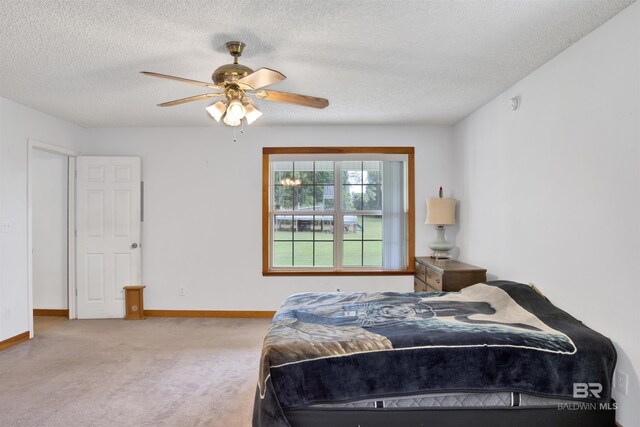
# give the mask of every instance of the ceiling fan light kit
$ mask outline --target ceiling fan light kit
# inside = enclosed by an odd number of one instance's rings
[[[239,41],[231,41],[226,43],[227,49],[234,59],[232,64],[226,64],[219,67],[212,74],[213,83],[209,83],[146,71],[140,72],[146,75],[178,81],[222,91],[215,93],[208,93],[158,104],[158,106],[164,107],[182,104],[198,100],[225,96],[226,100],[220,100],[207,107],[206,111],[219,123],[221,119],[226,124],[233,127],[241,125],[244,118],[249,125],[259,118],[262,114],[251,101],[249,97],[254,95],[257,99],[306,106],[314,108],[325,108],[329,103],[327,99],[298,94],[262,89],[287,78],[281,73],[268,68],[261,68],[255,71],[246,66],[239,64],[238,60],[247,45]]]

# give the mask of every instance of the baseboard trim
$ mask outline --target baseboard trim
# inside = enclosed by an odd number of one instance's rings
[[[25,341],[29,341],[29,335],[30,335],[28,331],[27,331],[2,341],[0,341],[0,350],[4,350],[5,349],[13,346]]]
[[[33,309],[33,315],[36,316],[52,316],[69,317],[69,310],[67,309]]]
[[[143,314],[147,317],[178,317],[201,318],[272,318],[276,311],[251,311],[219,310],[151,310],[145,309]]]

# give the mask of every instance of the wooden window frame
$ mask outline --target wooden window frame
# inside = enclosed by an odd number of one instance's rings
[[[414,155],[414,147],[264,147],[262,155],[262,276],[387,276],[414,275],[415,238]],[[269,261],[270,241],[270,217],[269,213],[270,199],[270,155],[286,155],[288,154],[384,154],[407,155],[407,248],[407,254],[408,266],[402,270],[391,270],[373,269],[330,271],[290,270],[271,270]]]

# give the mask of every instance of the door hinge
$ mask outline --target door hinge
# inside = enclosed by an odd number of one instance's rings
[[[78,294],[78,291],[76,287],[75,291],[75,295],[77,298]]]

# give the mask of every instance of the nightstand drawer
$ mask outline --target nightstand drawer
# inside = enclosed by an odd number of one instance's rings
[[[427,292],[427,285],[423,282],[419,280],[416,278],[414,278],[414,291],[417,292]]]
[[[443,287],[442,288],[443,278],[442,274],[436,272],[429,269],[427,269],[426,274],[426,282],[428,286],[436,290],[437,291],[442,291]]]
[[[415,274],[414,272],[415,277],[424,282],[426,282],[426,266],[417,262],[415,264]]]
[[[466,287],[482,282],[486,281],[486,269],[449,259],[436,259],[429,257],[415,257],[415,280],[420,280],[425,287],[427,292],[457,292]]]

